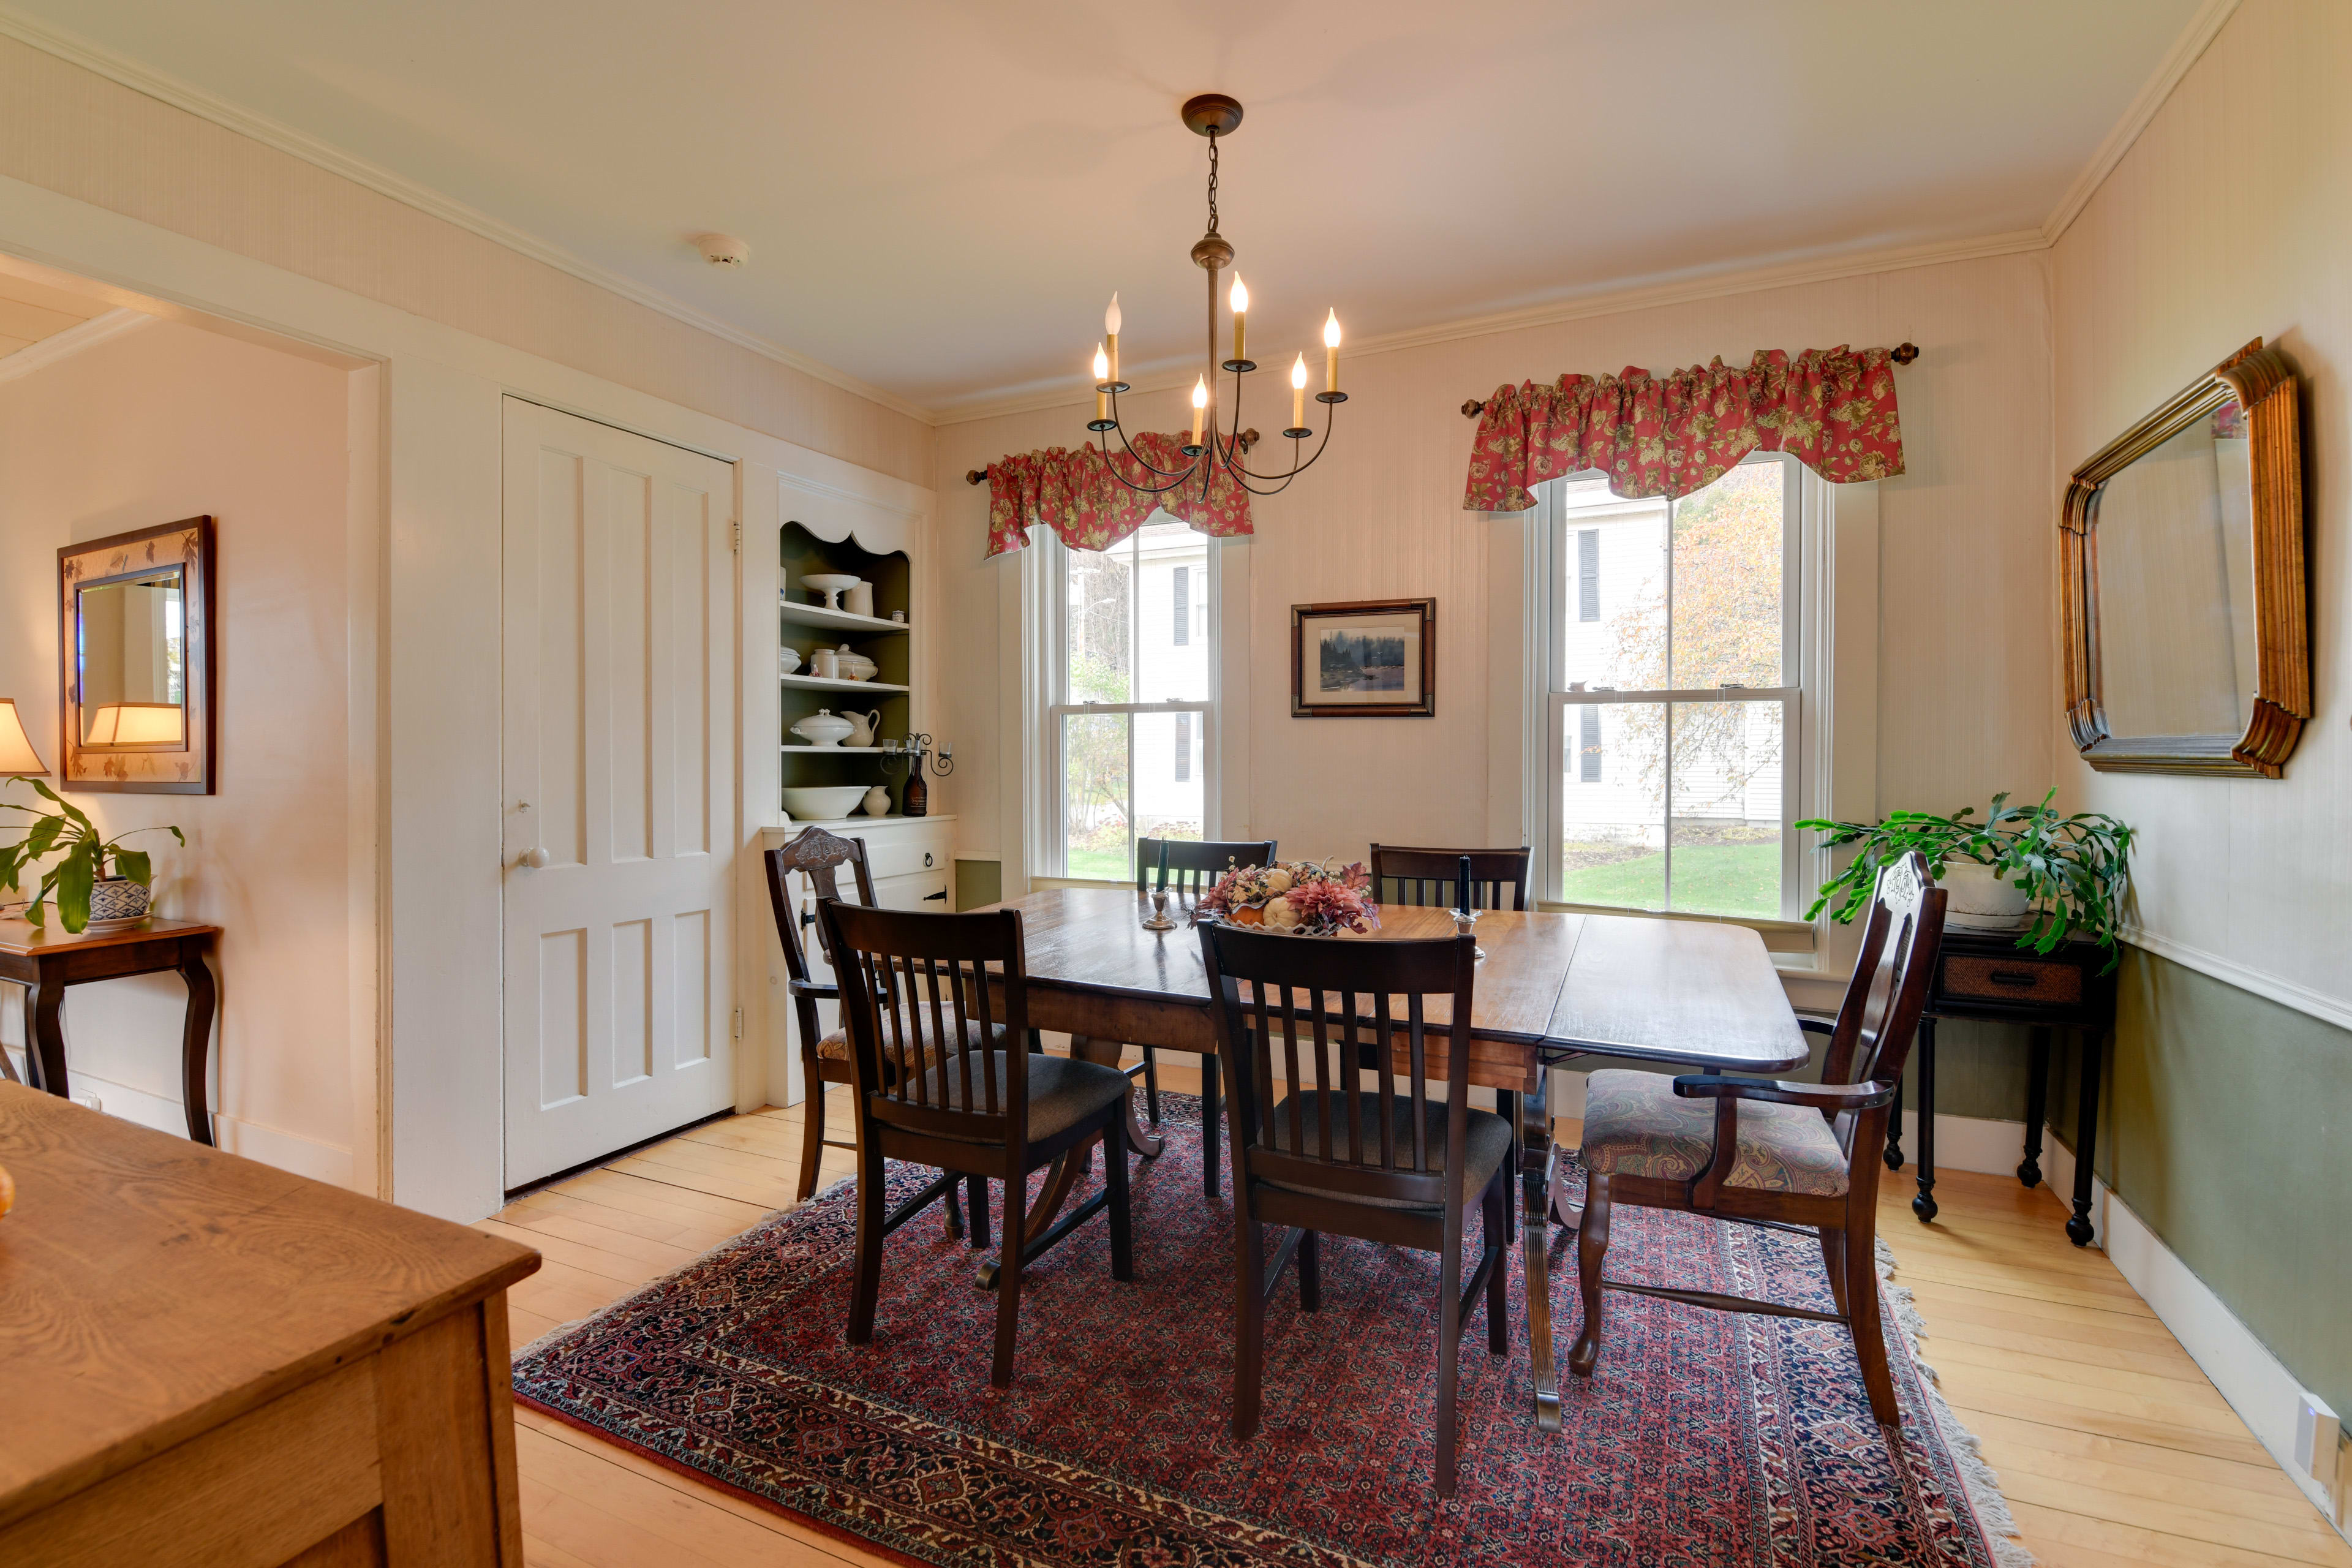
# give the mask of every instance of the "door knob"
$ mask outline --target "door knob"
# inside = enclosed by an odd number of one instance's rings
[[[519,867],[528,868],[541,868],[550,865],[551,858],[548,850],[542,846],[534,846],[518,854],[515,864]]]

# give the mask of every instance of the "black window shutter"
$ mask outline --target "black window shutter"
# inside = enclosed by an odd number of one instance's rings
[[[1177,566],[1173,574],[1173,643],[1178,646],[1189,646],[1192,617],[1191,609],[1190,580],[1191,574],[1188,567]]]
[[[1588,703],[1579,707],[1579,778],[1580,782],[1598,783],[1601,776],[1601,760],[1599,706]]]
[[[1601,618],[1599,577],[1600,533],[1596,528],[1578,531],[1578,619],[1582,622],[1596,622]]]
[[[1189,782],[1192,777],[1192,762],[1193,715],[1189,712],[1175,713],[1174,773],[1175,782]]]

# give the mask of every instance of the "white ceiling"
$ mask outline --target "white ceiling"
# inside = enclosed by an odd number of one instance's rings
[[[1206,289],[1186,254],[1202,229],[1205,143],[1180,127],[1175,107],[1194,91],[1229,91],[1248,108],[1223,156],[1222,225],[1252,291],[1255,357],[1307,344],[1330,305],[1357,341],[1683,275],[2039,229],[2199,12],[2200,0],[1199,0],[1183,7],[1053,0],[978,5],[955,0],[717,0],[660,8],[634,0],[6,0],[17,17],[212,95],[465,205],[535,241],[932,411],[1052,387],[1081,394],[1105,300],[1122,291],[1128,372],[1200,353]],[[708,229],[748,237],[754,254],[740,272],[703,263],[688,238]]]

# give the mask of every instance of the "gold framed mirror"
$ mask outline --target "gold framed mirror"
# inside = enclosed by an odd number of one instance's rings
[[[216,744],[212,621],[214,593],[213,518],[205,516],[63,547],[58,552],[61,629],[61,784],[68,791],[174,794],[212,794]]]
[[[2258,339],[2123,433],[2074,472],[2061,521],[2061,594],[2068,722],[2083,758],[2095,770],[2278,778],[2311,712],[2298,384],[2284,356]]]

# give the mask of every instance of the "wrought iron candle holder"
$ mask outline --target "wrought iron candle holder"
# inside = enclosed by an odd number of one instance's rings
[[[953,771],[951,745],[936,744],[929,734],[919,732],[908,735],[904,741],[885,739],[881,743],[881,768],[887,776],[904,771],[906,779],[900,807],[903,816],[919,817],[928,815],[928,789],[924,776],[927,758],[935,776],[949,776]]]

